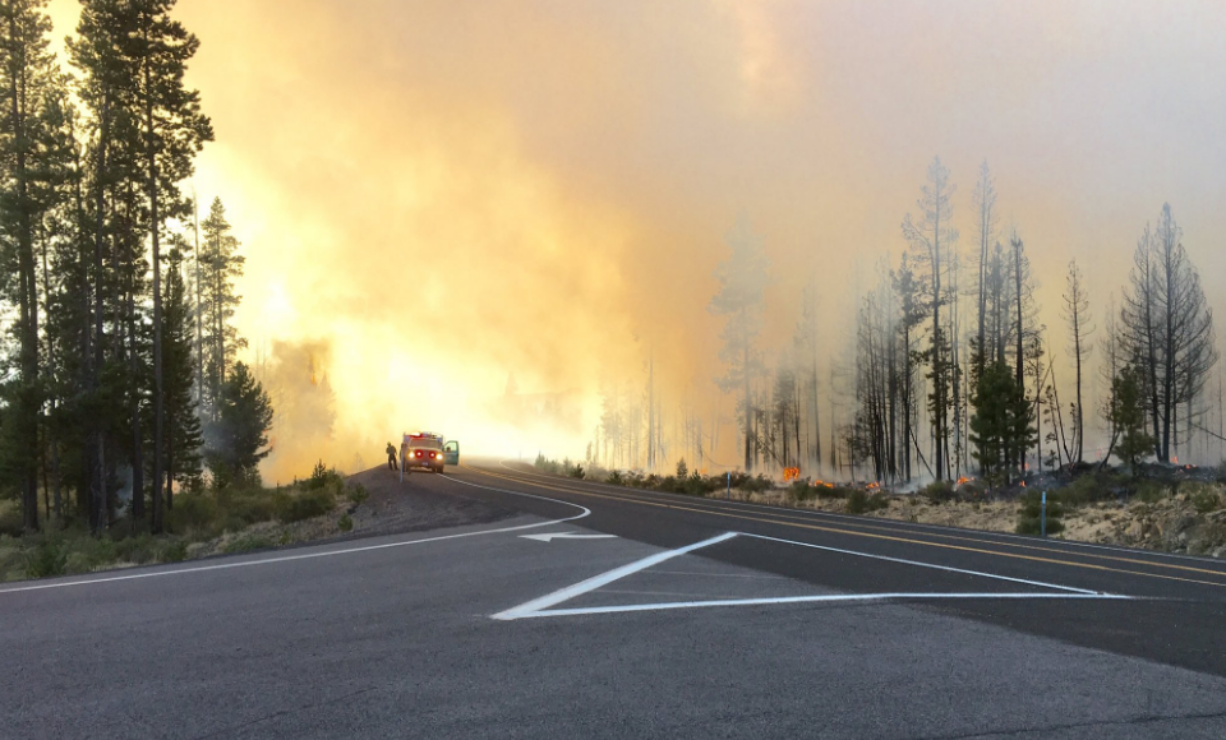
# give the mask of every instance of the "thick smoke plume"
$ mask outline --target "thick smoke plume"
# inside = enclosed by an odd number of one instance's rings
[[[239,329],[268,352],[270,383],[278,384],[277,450],[265,472],[281,478],[322,456],[340,466],[379,461],[386,439],[417,428],[439,430],[477,452],[581,456],[599,421],[601,387],[643,394],[650,360],[668,436],[677,435],[685,402],[711,419],[706,432],[718,458],[736,460],[732,400],[717,391],[720,323],[707,311],[728,230],[743,211],[759,233],[772,266],[760,342],[768,363],[789,343],[801,310],[803,285],[816,280],[823,383],[851,340],[854,299],[874,283],[880,258],[904,248],[898,222],[914,208],[927,164],[939,153],[952,172],[956,226],[972,233],[972,184],[985,157],[996,175],[1003,229],[1023,233],[1038,277],[1044,322],[1056,333],[1063,269],[1072,255],[1085,264],[1096,313],[1124,283],[1134,240],[1164,202],[1171,202],[1185,230],[1185,243],[1221,313],[1226,154],[1219,123],[1226,118],[1226,8],[1219,3],[975,2],[557,2],[519,3],[281,0],[224,3],[181,0],[177,12],[204,44],[190,71],[218,135],[201,157],[195,185],[205,202],[220,194],[248,259]],[[57,30],[72,24],[77,3],[54,0]],[[539,415],[544,399],[561,399],[566,408]],[[315,386],[306,377],[304,357],[318,364]],[[511,374],[523,399],[507,399]]]

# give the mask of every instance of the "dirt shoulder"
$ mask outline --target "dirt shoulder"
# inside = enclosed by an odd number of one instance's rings
[[[473,499],[431,490],[417,483],[419,478],[430,478],[429,474],[413,473],[405,483],[400,483],[399,474],[383,466],[349,476],[346,480],[347,486],[361,485],[369,494],[369,498],[349,512],[354,525],[352,535],[387,534],[495,522],[514,516],[516,512]]]
[[[1185,490],[1184,486],[1150,501],[1099,502],[1064,508],[1061,520],[1064,530],[1052,538],[1084,542],[1226,558],[1226,485],[1204,484]],[[1019,521],[1021,502],[1006,500],[930,502],[918,494],[884,495],[886,507],[855,515],[996,532],[1015,532]],[[833,498],[796,501],[787,489],[750,492],[733,489],[731,499],[769,505],[850,514],[848,499]],[[1218,499],[1215,506],[1206,504],[1214,495]],[[723,498],[722,491],[710,497]]]

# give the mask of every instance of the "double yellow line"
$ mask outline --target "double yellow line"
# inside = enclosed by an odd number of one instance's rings
[[[464,465],[467,469],[482,475],[553,491],[606,500],[687,511],[739,520],[773,524],[782,526],[987,555],[1165,580],[1226,588],[1226,572],[1220,570],[1094,553],[1078,553],[1077,557],[1083,557],[1214,576],[1224,580],[1214,581],[1122,568],[1092,563],[989,549],[869,532],[862,529],[847,529],[798,521],[799,517],[785,513],[768,517],[718,508],[718,504],[708,507],[687,506],[680,503],[663,503],[633,496],[602,494],[571,486],[560,487],[535,480],[514,477]],[[1068,557],[1069,551],[1035,545],[990,542],[1005,547],[1039,551]],[[933,532],[932,537],[983,544],[990,544],[988,540]],[[856,524],[861,527],[890,531],[885,527]]]

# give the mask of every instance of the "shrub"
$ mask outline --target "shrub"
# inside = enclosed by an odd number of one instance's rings
[[[0,535],[8,535],[14,537],[20,537],[23,533],[23,525],[20,508],[14,502],[0,501]]]
[[[313,470],[311,477],[305,482],[305,486],[309,489],[315,490],[331,486],[338,488],[342,487],[344,482],[343,477],[334,467],[330,469],[325,467],[321,460],[316,465]]]
[[[167,513],[168,528],[174,532],[184,532],[191,528],[202,529],[210,527],[218,517],[218,507],[216,499],[209,495],[201,493],[189,493],[176,496],[173,509]]]
[[[824,485],[816,487],[816,493],[819,498],[828,500],[837,499],[846,499],[852,493],[853,489],[841,486],[829,486]]]
[[[676,468],[676,478],[681,479],[685,479],[689,477],[689,473],[687,465],[683,457],[678,462]]]
[[[176,538],[165,541],[160,556],[160,561],[170,563],[180,562],[186,559],[187,555],[187,544],[185,540]]]
[[[1022,506],[1019,512],[1019,521],[1015,531],[1019,534],[1039,535],[1041,531],[1041,519],[1042,509],[1041,492],[1035,491],[1026,494],[1022,500]],[[1064,528],[1061,519],[1063,512],[1058,496],[1048,495],[1046,518],[1046,534],[1053,534],[1061,532]]]
[[[808,479],[792,481],[788,489],[789,498],[798,503],[814,499],[819,495],[819,487],[813,487]]]
[[[1074,479],[1070,484],[1059,490],[1059,496],[1062,504],[1072,507],[1077,507],[1096,502],[1112,500],[1116,497],[1117,491],[1121,488],[1120,481],[1113,476],[1106,473],[1099,474],[1085,474]]]
[[[739,487],[748,492],[760,492],[768,490],[773,487],[773,482],[763,474],[760,474],[750,479],[747,475]]]
[[[579,479],[583,479],[585,476],[585,471],[581,465],[576,464],[574,467],[568,470],[568,476],[574,478]]]
[[[99,559],[99,563],[119,561],[143,564],[156,560],[159,548],[152,536],[146,533],[124,538],[114,543],[113,555],[105,560]]]
[[[38,539],[35,545],[26,552],[25,574],[29,578],[38,578],[63,575],[66,571],[68,555],[67,549],[58,537],[45,536]]]
[[[227,554],[232,554],[246,552],[254,550],[269,548],[274,544],[270,538],[264,535],[252,534],[246,534],[232,540],[224,546],[223,552]]]
[[[612,470],[604,482],[615,485],[625,485],[625,481],[621,472],[617,470]]]
[[[369,493],[365,487],[360,483],[353,483],[347,490],[346,495],[348,499],[353,505],[357,506],[365,502],[369,497]]]
[[[340,518],[338,522],[338,528],[343,532],[350,532],[353,528],[354,524],[352,519],[348,513],[344,513]]]
[[[879,492],[869,495],[865,490],[856,489],[851,491],[847,497],[847,512],[853,514],[863,514],[889,507],[889,498],[884,494]]]
[[[952,501],[956,499],[956,492],[953,483],[949,481],[942,480],[938,481],[934,481],[921,489],[920,494],[926,498],[931,504],[940,504]]]
[[[1140,482],[1137,486],[1133,494],[1136,499],[1146,503],[1157,503],[1165,497],[1168,492],[1165,486],[1157,482],[1146,480]]]
[[[690,495],[703,496],[708,492],[708,481],[704,479],[698,471],[693,471],[690,476],[683,481],[682,486],[682,492]]]
[[[1218,492],[1206,487],[1203,487],[1195,491],[1189,496],[1189,501],[1198,513],[1206,514],[1222,507],[1222,499]]]
[[[335,496],[331,490],[325,489],[311,489],[301,492],[295,496],[286,495],[278,501],[277,512],[277,518],[284,523],[289,523],[304,520],[325,514],[332,510],[336,504]]]

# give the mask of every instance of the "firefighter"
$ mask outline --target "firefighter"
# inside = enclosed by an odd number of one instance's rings
[[[388,457],[388,468],[394,471],[398,470],[398,466],[396,456],[396,450],[392,444],[388,442],[386,449]]]

